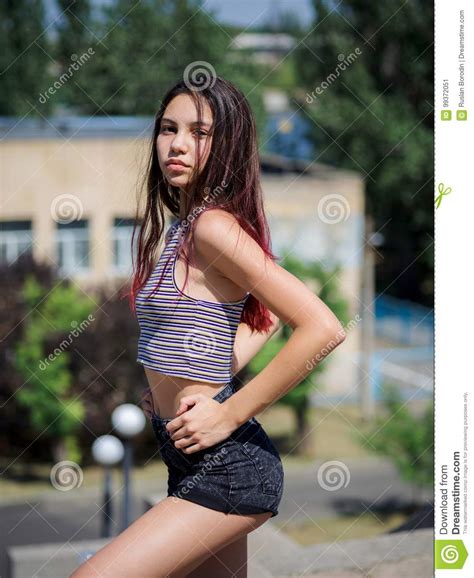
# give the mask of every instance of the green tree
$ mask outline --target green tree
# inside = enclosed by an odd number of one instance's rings
[[[52,57],[50,56],[51,48],[50,42],[45,33],[44,16],[44,9],[42,0],[11,0],[0,3],[0,70],[2,86],[0,93],[0,115],[18,116],[44,114],[51,108],[49,104],[41,105],[38,99],[43,91],[48,89],[52,77],[50,72]]]
[[[132,9],[128,0],[115,0],[104,5],[99,13],[93,11],[91,24],[93,56],[75,74],[71,89],[76,91],[75,97],[65,93],[71,104],[80,104],[79,109],[82,114],[135,115],[154,115],[159,107],[161,98],[168,89],[182,78],[186,68],[193,63],[204,62],[191,67],[190,76],[199,69],[205,69],[227,78],[239,85],[246,79],[253,89],[257,84],[257,70],[248,63],[236,68],[227,62],[227,52],[231,36],[203,7],[203,0],[146,0],[134,4]],[[248,89],[249,100],[256,104],[261,100],[260,91]]]
[[[330,309],[344,326],[349,320],[348,303],[339,290],[338,279],[340,268],[327,269],[318,262],[305,263],[294,257],[287,255],[281,260],[281,266],[307,284]],[[277,402],[288,407],[294,412],[296,425],[297,452],[304,454],[306,450],[311,448],[311,436],[309,436],[309,411],[311,407],[311,395],[318,386],[316,377],[323,372],[326,366],[324,360],[316,363],[313,370],[294,388],[281,398]],[[285,344],[290,336],[292,330],[290,326],[284,324],[280,331],[268,341],[258,354],[249,362],[248,371],[253,374],[259,373],[275,356]],[[335,348],[335,343],[331,348]]]
[[[69,368],[68,342],[76,335],[93,309],[93,302],[75,288],[64,283],[57,285],[53,290],[46,292],[39,282],[32,275],[25,280],[23,294],[29,310],[29,314],[23,325],[23,337],[16,347],[16,366],[24,380],[24,385],[15,392],[18,403],[28,408],[30,413],[30,423],[37,433],[44,434],[52,440],[53,458],[55,462],[68,458],[78,462],[81,457],[75,434],[85,415],[83,402],[70,395],[72,378]]]
[[[421,416],[417,416],[406,405],[401,396],[393,386],[386,386],[383,411],[366,431],[355,432],[355,436],[364,446],[378,454],[389,457],[397,467],[402,478],[418,487],[431,487],[434,480],[434,406],[431,400]]]
[[[87,51],[98,42],[92,33],[93,17],[90,0],[77,0],[73,3],[69,0],[57,0],[57,8],[60,14],[55,24],[56,36],[53,53],[56,63],[57,78],[60,79],[61,87],[54,95],[53,100],[56,105],[63,104],[80,107],[87,98],[85,94],[80,90],[75,82],[76,72],[82,66],[87,66],[88,60],[94,56]],[[61,79],[66,79],[63,83]]]
[[[384,255],[384,267],[377,272],[378,287],[383,290],[389,283],[393,293],[431,303],[433,268],[433,55],[433,12],[419,0],[402,4],[397,0],[369,3],[358,0],[348,0],[335,6],[328,0],[312,0],[317,18],[301,41],[294,55],[299,87],[294,90],[294,96],[310,120],[312,138],[318,160],[361,172],[365,177],[369,213],[375,217],[377,229],[381,228],[387,243],[381,250]],[[349,62],[343,71],[339,66]]]
[[[70,298],[63,292],[65,303],[52,309],[52,304],[44,308],[51,293],[67,286],[50,261],[36,262],[31,254],[24,254],[14,263],[0,263],[0,277],[3,281],[0,317],[0,454],[3,458],[5,475],[30,477],[35,474],[34,464],[50,462],[52,454],[61,455],[72,445],[68,439],[60,440],[61,431],[55,430],[59,420],[54,421],[57,416],[70,420],[54,395],[67,407],[70,400],[79,400],[83,406],[81,419],[70,419],[78,426],[71,433],[79,450],[69,451],[69,456],[82,456],[81,465],[93,463],[90,446],[98,436],[110,433],[112,411],[122,403],[139,403],[147,382],[143,366],[136,361],[139,328],[135,318],[121,294],[125,290],[122,279],[87,291],[93,310],[93,322],[88,323],[87,312],[77,313],[76,308],[83,299],[86,306],[87,299],[82,291],[71,292]],[[156,449],[156,440],[149,426],[140,438],[136,458],[146,462]],[[39,287],[37,299],[25,299],[25,281],[32,276]],[[48,422],[49,416],[38,423],[39,417],[49,399],[58,406],[50,408],[54,414]],[[40,336],[31,336],[30,322],[37,328],[44,321]],[[24,349],[22,367],[18,367],[20,346]],[[69,319],[81,321],[77,326],[69,325]],[[36,399],[40,404],[40,411],[36,412]],[[30,388],[25,399],[21,392]],[[54,356],[54,362],[47,358],[50,354]],[[55,350],[62,351],[57,357]],[[73,306],[66,305],[73,300]]]

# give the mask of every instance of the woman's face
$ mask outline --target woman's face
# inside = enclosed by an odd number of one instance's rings
[[[212,112],[207,102],[203,99],[202,124],[198,124],[197,112],[194,102],[188,94],[180,94],[171,100],[164,112],[157,139],[157,150],[160,167],[169,184],[185,190],[190,180],[193,170],[197,163],[197,144],[199,140],[200,152],[200,172],[204,167],[209,156],[212,140],[211,132]],[[185,164],[171,164],[172,159]]]

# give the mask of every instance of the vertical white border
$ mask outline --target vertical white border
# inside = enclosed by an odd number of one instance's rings
[[[472,502],[474,498],[472,446],[474,422],[471,415],[474,410],[473,363],[474,359],[473,340],[470,335],[474,317],[474,275],[471,270],[474,266],[472,235],[474,231],[474,194],[467,174],[474,163],[472,91],[473,57],[472,44],[469,40],[474,35],[473,8],[472,2],[453,0],[438,0],[435,5],[435,199],[439,194],[438,188],[442,182],[445,189],[452,188],[451,192],[442,198],[439,207],[435,209],[435,488],[435,519],[434,538],[443,540],[462,539],[469,555],[462,570],[436,569],[435,576],[474,576],[474,523]],[[460,481],[460,534],[452,534],[454,505],[453,486],[453,454],[457,449],[461,456]],[[448,479],[448,534],[442,534],[441,467],[447,465]],[[466,121],[456,120],[456,111],[460,109],[459,95],[460,63],[464,61],[464,108],[469,116]],[[464,392],[468,392],[468,412],[469,426],[467,430],[468,462],[464,463]],[[448,84],[448,108],[453,116],[451,121],[441,121],[445,80]],[[460,58],[460,10],[464,11],[464,59]],[[466,509],[464,501],[464,482],[468,488]],[[465,533],[465,514],[467,514],[467,533]],[[467,475],[464,469],[467,464]]]

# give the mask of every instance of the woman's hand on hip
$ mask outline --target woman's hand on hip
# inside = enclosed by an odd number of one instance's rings
[[[238,427],[232,415],[228,412],[227,408],[217,401],[201,393],[181,397],[176,417],[165,426],[176,448],[181,450],[185,453],[193,453],[210,447],[229,437],[234,430]]]

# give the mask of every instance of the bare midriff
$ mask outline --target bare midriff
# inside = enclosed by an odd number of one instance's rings
[[[152,395],[155,414],[163,418],[174,418],[178,409],[181,398],[192,394],[201,393],[210,397],[214,396],[225,386],[227,382],[219,383],[198,381],[180,377],[167,375],[157,371],[148,368],[144,368]]]

